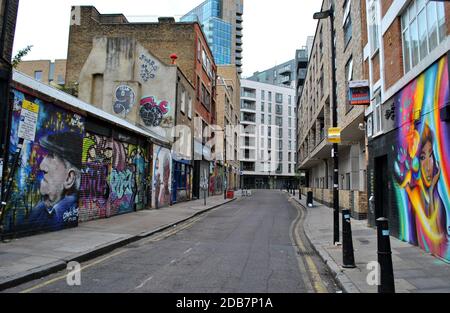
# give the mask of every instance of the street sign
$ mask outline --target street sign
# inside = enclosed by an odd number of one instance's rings
[[[335,128],[329,128],[328,131],[328,142],[333,143],[340,143],[341,141],[341,137],[340,132],[341,134],[341,128],[337,127]]]
[[[369,84],[367,80],[359,80],[357,81],[350,81],[348,87],[349,88],[348,92],[349,104],[352,105],[370,105],[370,91]]]

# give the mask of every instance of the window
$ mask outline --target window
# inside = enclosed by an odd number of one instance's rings
[[[272,100],[272,92],[269,91],[268,94],[268,101],[271,102]]]
[[[265,122],[265,115],[263,114],[261,114],[261,124],[264,124]]]
[[[348,90],[348,82],[352,81],[353,77],[353,61],[351,56],[350,58],[346,64],[345,69],[346,77],[347,81],[346,84]],[[353,106],[349,104],[348,93],[346,93],[346,100],[345,104],[346,108],[346,112],[349,112],[353,107]]]
[[[35,71],[34,74],[34,78],[39,81],[42,81],[42,71]]]
[[[373,55],[379,48],[379,34],[378,13],[378,1],[376,0],[371,0],[369,3],[369,36],[371,48],[371,54]]]
[[[382,130],[381,102],[381,94],[379,90],[375,93],[375,97],[372,101],[374,108],[374,117],[375,121],[374,126],[374,133],[377,134],[381,132]]]
[[[293,165],[289,164],[289,173],[292,173],[292,166]]]
[[[292,97],[290,94],[288,97],[288,104],[291,105],[292,103]]]
[[[269,120],[268,118],[268,124],[271,125],[272,123],[272,116],[270,115],[268,116]]]
[[[261,112],[264,112],[266,110],[264,109],[265,105],[263,101],[261,104]]]
[[[282,127],[283,125],[283,121],[282,117],[276,117],[276,125]]]
[[[279,145],[279,150],[283,150],[283,141],[281,140],[278,141]]]
[[[288,127],[292,127],[292,118],[288,118]]]
[[[268,108],[268,112],[271,113],[272,113],[272,106],[269,102]]]
[[[445,12],[444,3],[426,0],[413,0],[401,16],[404,71],[406,73],[414,67],[442,42],[446,35],[445,22]]]
[[[283,101],[283,94],[277,93],[276,92],[275,99],[276,103],[282,103]]]
[[[261,90],[261,99],[264,100],[265,100],[265,91],[263,90]]]
[[[276,107],[276,114],[281,115],[283,114],[283,109],[282,105],[277,104]]]
[[[345,19],[344,28],[344,46],[346,47],[352,37],[352,25],[351,14],[348,14],[346,21]]]
[[[186,93],[184,88],[182,86],[181,93],[180,110],[183,113],[185,113],[186,107]]]
[[[188,103],[188,118],[191,119],[192,117],[192,100],[191,96],[189,96]]]

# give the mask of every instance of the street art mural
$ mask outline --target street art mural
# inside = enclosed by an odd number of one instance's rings
[[[411,243],[418,245],[426,251],[450,261],[450,127],[449,123],[441,120],[440,110],[449,100],[448,59],[444,57],[434,64],[400,92],[395,98],[397,135],[397,144],[394,148],[396,155],[396,160],[394,164],[394,184],[400,221],[400,238]]]
[[[114,103],[113,108],[114,113],[119,114],[120,114],[126,117],[130,112],[135,103],[136,99],[136,95],[133,89],[130,87],[126,85],[121,85],[116,88],[115,95],[115,99]]]
[[[172,171],[172,166],[171,153],[169,149],[154,145],[154,151],[153,178],[153,188],[152,203],[152,207],[157,209],[166,206],[170,204],[171,190],[171,185],[172,179],[171,175]]]
[[[156,77],[156,73],[159,69],[155,61],[150,58],[144,54],[141,54],[139,58],[140,62],[141,60],[140,75],[141,77],[144,82],[148,82],[148,80],[153,79]]]
[[[80,221],[86,221],[105,217],[109,216],[109,198],[110,190],[108,182],[109,178],[109,173],[111,172],[113,151],[112,140],[113,139],[87,132],[83,140],[82,161],[82,171],[80,193]]]
[[[222,168],[218,166],[213,164],[211,169],[211,174],[209,180],[210,180],[209,185],[209,194],[212,195],[217,195],[222,193],[223,189],[223,170]]]
[[[16,169],[12,174],[13,178],[12,190],[9,203],[2,221],[5,233],[20,232],[51,231],[77,225],[79,212],[78,207],[79,192],[81,180],[82,143],[84,134],[84,119],[80,116],[13,89],[14,95],[13,114],[11,124],[9,155],[7,169],[10,173],[14,165],[14,157],[19,141],[19,136],[25,138]],[[35,112],[34,118],[26,117],[23,112],[30,109]],[[29,123],[24,131],[22,125],[27,120],[34,123],[31,128]]]
[[[151,127],[166,126],[166,127],[171,126],[172,122],[172,118],[169,113],[170,109],[169,102],[164,100],[160,101],[157,100],[156,97],[151,96],[142,98],[140,102],[140,116],[142,120],[147,127]]]

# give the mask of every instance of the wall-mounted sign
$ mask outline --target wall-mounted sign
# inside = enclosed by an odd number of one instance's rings
[[[39,105],[23,99],[18,132],[18,137],[26,140],[33,141],[35,140],[36,128],[39,110]]]
[[[352,105],[370,105],[370,91],[369,84],[367,80],[361,80],[357,81],[350,81],[349,84],[348,92],[349,104]]]
[[[341,141],[341,128],[329,128],[328,131],[328,142],[333,143],[340,143]]]

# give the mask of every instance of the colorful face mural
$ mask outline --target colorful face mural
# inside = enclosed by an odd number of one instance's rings
[[[448,59],[444,57],[406,87],[395,97],[396,115],[396,125],[398,129],[397,147],[395,147],[396,159],[394,166],[394,181],[400,221],[400,239],[416,244],[426,251],[445,259],[450,260],[450,143],[450,124],[441,120],[440,110],[449,100]]]
[[[28,96],[14,89],[14,104],[11,128],[8,171],[12,171],[14,154],[19,141],[19,124],[25,120],[21,114],[23,102],[29,101],[36,104],[37,111],[35,134],[33,131],[28,133],[32,137],[24,141],[18,165],[13,175],[14,179],[10,201],[3,222],[6,232],[29,232],[45,230],[56,230],[71,226],[75,226],[78,222],[78,201],[81,178],[81,151],[84,132],[84,119],[77,115],[59,108],[53,105]]]
[[[153,187],[152,204],[153,208],[160,208],[166,206],[170,204],[171,190],[171,181],[172,163],[170,150],[159,146],[154,145],[154,150],[153,178]]]

